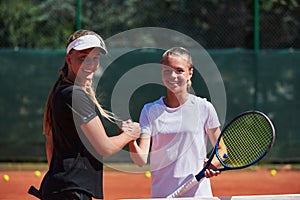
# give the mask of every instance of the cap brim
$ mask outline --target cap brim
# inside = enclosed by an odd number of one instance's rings
[[[69,44],[67,48],[67,52],[68,54],[71,50],[72,49],[79,50],[83,50],[85,49],[99,47],[101,52],[101,53],[106,54],[107,52],[106,47],[104,41],[100,38],[94,35],[85,35],[76,39]]]
[[[93,44],[89,44],[85,43],[80,45],[79,45],[73,48],[73,49],[78,50],[82,50],[92,48],[96,48],[96,47],[100,48],[101,53],[103,54],[107,54],[107,50],[101,46]]]

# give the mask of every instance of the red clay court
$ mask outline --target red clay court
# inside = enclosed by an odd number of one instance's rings
[[[283,168],[277,170],[277,175],[271,176],[270,169],[257,167],[252,169],[229,171],[224,172],[219,176],[211,179],[214,196],[233,196],[256,195],[296,194],[300,194],[300,170],[287,169]],[[134,198],[149,198],[150,192],[150,187],[151,179],[146,177],[144,173],[129,173],[112,170],[104,170],[104,186],[105,200],[127,199]],[[0,171],[1,178],[0,185],[0,199],[3,200],[9,199],[18,200],[22,200],[26,199],[31,200],[37,199],[26,193],[30,185],[39,186],[45,171],[41,171],[42,173],[40,177],[38,177],[34,174],[34,170],[21,170],[15,169],[6,171],[4,170]],[[9,181],[5,181],[2,176],[6,174],[10,176]]]

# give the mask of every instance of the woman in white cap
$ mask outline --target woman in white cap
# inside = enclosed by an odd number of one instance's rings
[[[40,190],[41,199],[49,200],[60,199],[68,200],[81,199],[79,200],[96,198],[103,199],[103,187],[102,183],[103,175],[103,165],[101,161],[101,157],[111,155],[122,149],[127,143],[138,138],[140,133],[139,124],[130,122],[121,124],[123,130],[118,136],[108,137],[103,126],[102,119],[103,117],[114,121],[113,115],[102,109],[97,100],[94,92],[91,86],[93,76],[99,66],[100,58],[100,54],[106,54],[107,52],[105,44],[101,37],[94,32],[86,30],[80,30],[72,34],[68,39],[66,56],[64,65],[60,72],[59,78],[54,85],[48,97],[45,109],[44,118],[44,133],[46,137],[46,151],[49,168],[42,182]]]

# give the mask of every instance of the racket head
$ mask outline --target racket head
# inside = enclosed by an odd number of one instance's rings
[[[259,111],[248,111],[239,115],[226,125],[222,131],[216,145],[215,149],[215,153],[221,164],[222,164],[223,168],[218,168],[218,170],[238,169],[247,167],[256,163],[264,157],[269,151],[273,145],[275,140],[275,129],[270,119],[263,113]],[[218,147],[221,140],[224,142],[228,153],[225,154],[218,151]]]

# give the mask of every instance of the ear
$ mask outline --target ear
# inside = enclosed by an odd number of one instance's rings
[[[193,68],[192,66],[189,70],[189,79],[191,79],[193,74]]]
[[[68,66],[71,66],[71,55],[69,53],[67,54],[65,60],[66,58],[66,64],[67,62]]]

